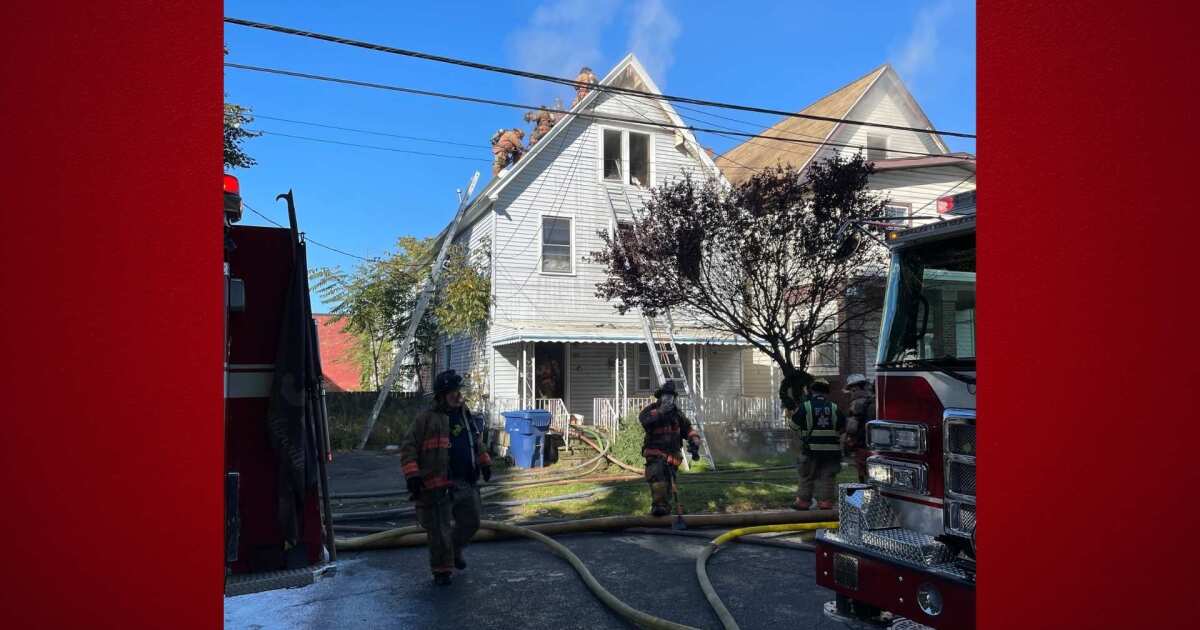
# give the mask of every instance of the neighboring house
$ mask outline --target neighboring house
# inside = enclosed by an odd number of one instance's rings
[[[346,330],[346,320],[334,321],[331,314],[313,314],[316,324],[322,372],[326,391],[333,392],[361,391],[361,369],[354,357],[355,338]]]
[[[494,419],[499,411],[537,406],[554,410],[557,422],[570,413],[582,415],[587,423],[607,424],[621,405],[637,404],[657,387],[645,346],[640,312],[619,315],[611,303],[595,297],[595,285],[604,278],[603,266],[589,261],[589,254],[603,246],[597,232],[619,230],[610,217],[627,217],[648,198],[648,189],[688,172],[720,178],[720,172],[690,132],[639,124],[643,121],[685,125],[669,103],[593,90],[517,162],[492,180],[469,205],[454,241],[490,256],[493,303],[489,326],[477,335],[443,340],[434,359],[438,370],[452,367],[467,376],[471,394],[484,401]],[[705,397],[732,399],[743,395],[743,352],[747,345],[738,339],[677,321],[676,336],[691,388]],[[629,54],[599,84],[660,92],[637,59]],[[588,113],[625,118],[628,122],[587,118]]]
[[[961,159],[969,154],[951,154],[938,134],[924,133],[789,117],[760,133],[764,135],[806,139],[838,145],[866,147],[867,158],[876,166],[869,187],[890,199],[888,213],[899,223],[912,223],[910,217],[937,217],[936,198],[975,189],[975,160]],[[803,109],[801,113],[826,117],[926,129],[935,128],[890,65],[885,64]],[[751,177],[753,170],[786,163],[803,170],[814,162],[839,154],[848,156],[862,149],[751,139],[715,159],[729,181],[736,183]],[[835,342],[816,350],[810,358],[810,371],[831,381],[837,392],[849,373],[874,373],[875,351],[879,328],[878,316],[858,321]],[[756,387],[747,395],[764,396],[776,391],[779,375],[767,358],[757,351],[746,352],[744,371],[753,376],[747,380]],[[882,282],[851,298],[882,305]],[[966,315],[973,326],[973,306]],[[933,158],[912,153],[936,154]]]

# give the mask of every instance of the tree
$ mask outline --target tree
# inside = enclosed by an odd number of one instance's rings
[[[813,349],[835,340],[838,333],[851,330],[852,322],[873,310],[865,301],[844,299],[848,292],[879,278],[884,268],[880,249],[843,226],[882,215],[886,201],[866,189],[871,166],[860,156],[814,163],[804,178],[793,166],[768,168],[733,188],[711,178],[700,183],[688,175],[654,188],[643,210],[635,211],[632,228],[620,231],[618,240],[602,230],[603,249],[592,254],[592,260],[605,265],[606,279],[597,285],[596,296],[613,301],[619,313],[638,308],[650,316],[670,308],[711,328],[740,337],[769,356],[788,378],[798,375],[809,382],[808,361]]]
[[[385,380],[394,360],[394,353],[406,333],[422,289],[431,273],[435,241],[430,238],[401,237],[398,241],[398,251],[381,259],[365,262],[349,273],[337,268],[316,269],[312,272],[313,286],[325,302],[332,304],[333,321],[346,320],[346,330],[356,339],[355,357],[361,369],[363,387],[378,390]],[[437,291],[418,326],[412,349],[413,363],[404,374],[410,378],[420,373],[425,361],[435,351],[439,334],[454,335],[478,330],[487,320],[490,303],[490,274],[486,271],[486,258],[469,256],[461,246],[450,248]]]
[[[236,104],[224,103],[223,112],[223,155],[225,168],[247,168],[256,164],[255,160],[244,151],[242,144],[246,140],[262,134],[248,130],[245,126],[253,121],[250,109]],[[228,55],[228,49],[224,48],[224,54]]]

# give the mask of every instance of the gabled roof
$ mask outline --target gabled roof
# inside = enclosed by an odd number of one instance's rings
[[[788,143],[772,140],[750,139],[717,158],[716,162],[730,182],[739,183],[749,178],[755,170],[785,164],[803,170],[821,147],[816,144]],[[901,88],[902,97],[927,127],[934,128],[889,64],[883,64],[865,75],[831,93],[803,109],[798,113],[833,118],[846,118],[871,88],[885,75],[890,75]],[[829,141],[843,123],[792,117],[785,117],[773,126],[760,132],[761,135],[788,137],[819,142]],[[934,140],[943,151],[949,151],[938,136],[934,134]]]
[[[470,203],[459,226],[459,234],[475,221],[497,199],[500,192],[511,182],[517,179],[517,175],[531,164],[538,155],[553,144],[552,140],[565,130],[580,114],[591,107],[604,91],[593,89],[577,104],[515,164],[492,179]],[[602,86],[632,87],[642,91],[658,94],[662,92],[633,53],[629,53],[597,83]],[[721,170],[702,148],[691,131],[680,128],[677,132],[692,147],[692,151],[706,168],[719,177],[723,175]],[[661,107],[673,125],[687,126],[669,102],[662,100],[656,102]],[[434,247],[439,247],[450,227],[448,224],[439,234]],[[628,123],[645,124],[640,120],[630,117]]]

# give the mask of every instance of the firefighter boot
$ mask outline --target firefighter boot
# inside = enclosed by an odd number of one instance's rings
[[[669,484],[666,482],[651,482],[652,504],[652,508],[651,515],[657,517],[665,516],[670,513],[669,502]]]
[[[793,505],[793,508],[800,511],[809,510],[811,506],[811,501],[796,498]]]
[[[835,509],[835,504],[831,501],[818,501],[817,508],[821,510],[831,510]]]
[[[463,552],[461,548],[456,548],[454,555],[454,565],[456,569],[461,570],[466,569],[467,565],[463,557]]]

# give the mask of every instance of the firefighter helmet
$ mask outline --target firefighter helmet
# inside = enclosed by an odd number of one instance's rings
[[[815,379],[809,386],[810,391],[822,394],[826,394],[830,393],[830,385],[828,381],[824,379]]]
[[[664,394],[676,395],[676,388],[673,380],[667,380],[659,389],[654,392],[654,398],[660,398]]]
[[[868,385],[869,381],[865,375],[859,373],[855,373],[848,376],[846,380],[844,391],[849,391],[849,388],[858,385]]]
[[[438,374],[434,380],[433,389],[435,395],[441,394],[460,389],[464,379],[453,370],[447,370]]]

